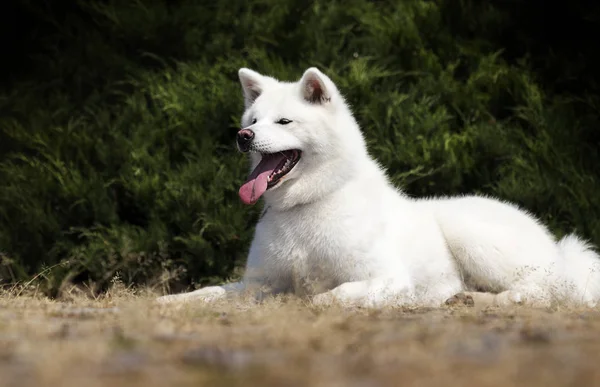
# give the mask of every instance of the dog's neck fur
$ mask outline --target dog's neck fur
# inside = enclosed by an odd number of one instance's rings
[[[313,189],[299,188],[305,193],[299,196],[294,186],[299,181],[290,181],[280,187],[275,191],[269,192],[264,196],[265,206],[279,212],[294,210],[306,205],[330,201],[333,197],[347,189],[350,184],[370,192],[369,197],[383,192],[391,187],[388,177],[376,161],[365,150],[363,154],[358,155],[341,166],[333,167],[329,165],[324,165],[320,168],[326,169],[337,168],[335,174],[328,175],[316,173],[315,176],[323,176],[324,182],[313,182]]]

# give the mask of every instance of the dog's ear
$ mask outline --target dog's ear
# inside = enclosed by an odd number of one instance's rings
[[[304,72],[300,82],[302,96],[307,101],[314,104],[324,104],[331,101],[332,83],[326,76],[315,67],[311,67]]]
[[[258,73],[254,71],[247,68],[242,68],[238,70],[238,74],[243,91],[245,102],[246,108],[250,107],[263,91],[265,81],[265,77]]]

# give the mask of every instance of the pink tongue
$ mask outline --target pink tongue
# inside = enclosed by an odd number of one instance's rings
[[[273,154],[263,155],[260,162],[250,175],[248,179],[240,188],[239,195],[243,203],[250,205],[256,203],[262,194],[267,190],[268,182],[268,178],[282,161],[286,159],[286,156],[282,153]]]

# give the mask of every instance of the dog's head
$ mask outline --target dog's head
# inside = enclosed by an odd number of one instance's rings
[[[343,98],[332,81],[316,68],[309,68],[297,83],[282,82],[248,69],[241,68],[239,74],[245,100],[245,111],[242,118],[242,128],[237,135],[238,150],[250,153],[252,170],[247,181],[240,188],[239,195],[245,204],[255,204],[262,195],[271,205],[284,208],[313,201],[338,188],[348,179],[355,160],[363,157],[366,153],[363,137]]]

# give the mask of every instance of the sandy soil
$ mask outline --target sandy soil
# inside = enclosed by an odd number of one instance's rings
[[[0,294],[0,386],[177,386],[401,386],[572,386],[600,385],[600,310],[561,310],[503,309],[462,306],[442,307],[438,309],[343,310],[338,308],[318,309],[296,299],[269,300],[260,305],[241,300],[209,305],[159,306],[153,304],[151,296],[122,290],[94,300],[81,296],[70,296],[61,302],[9,292]]]

